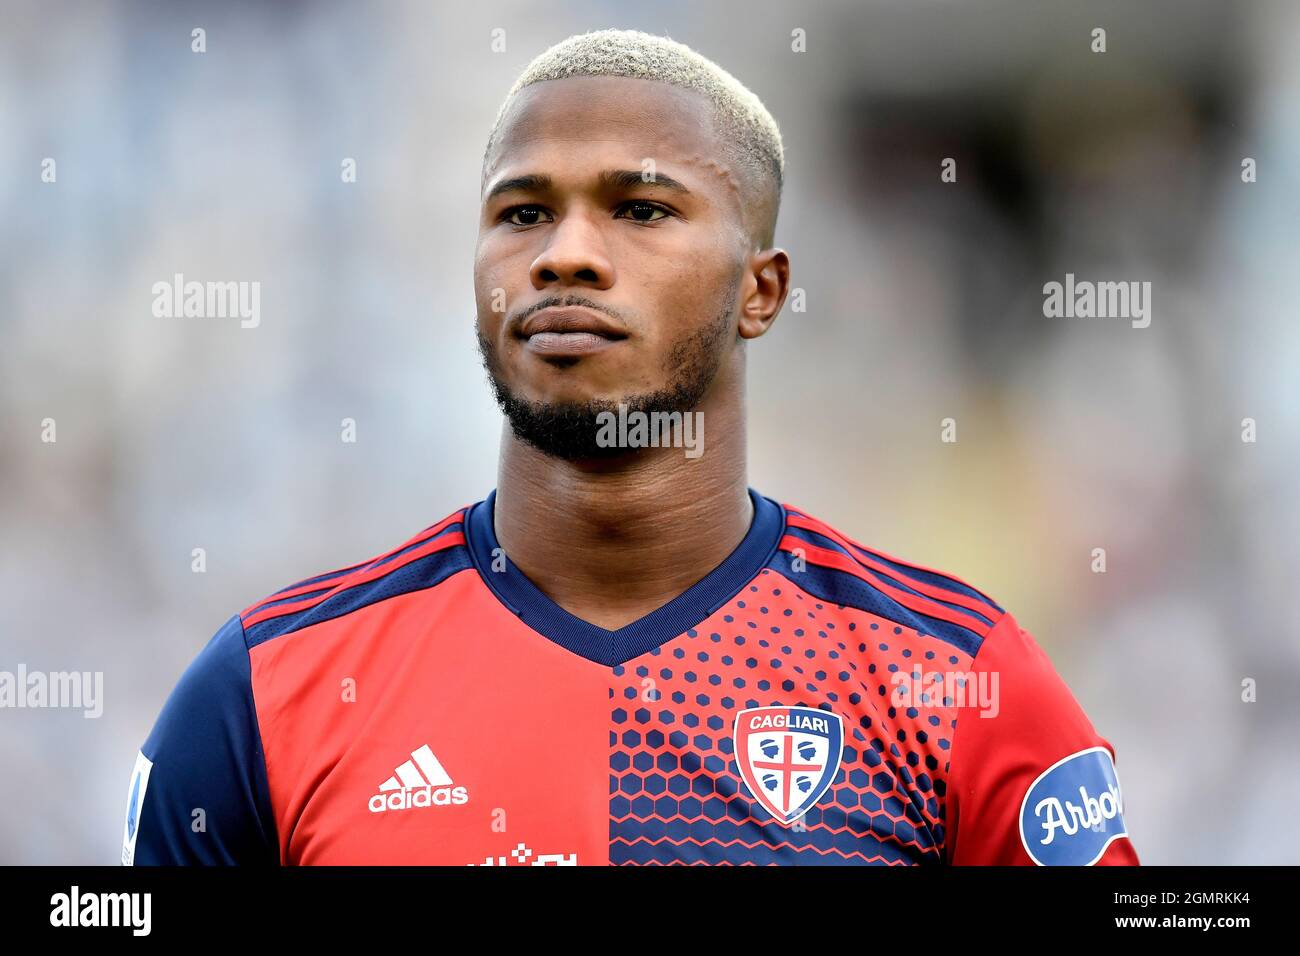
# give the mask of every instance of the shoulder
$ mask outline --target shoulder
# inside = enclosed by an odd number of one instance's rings
[[[860,543],[831,525],[790,504],[783,504],[785,528],[776,559],[776,567],[795,583],[821,599],[864,610],[922,634],[936,636],[973,657],[1007,612],[987,593],[955,574],[929,567]]]
[[[457,572],[473,566],[465,545],[464,519],[469,509],[468,505],[458,509],[390,550],[349,566],[311,576],[281,589],[248,606],[237,615],[249,649],[265,642],[319,623],[352,614],[392,597],[437,586]]]

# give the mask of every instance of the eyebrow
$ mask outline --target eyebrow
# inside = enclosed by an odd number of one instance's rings
[[[601,186],[607,188],[633,188],[639,186],[655,186],[668,189],[683,195],[691,195],[691,191],[681,182],[657,171],[653,180],[645,180],[640,170],[606,170],[599,173],[598,180]],[[546,174],[528,174],[503,180],[492,187],[484,199],[485,204],[500,194],[513,191],[534,192],[546,192],[554,188],[553,178]]]

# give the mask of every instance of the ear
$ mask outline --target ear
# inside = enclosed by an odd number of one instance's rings
[[[783,249],[772,248],[755,253],[750,257],[743,285],[746,290],[746,297],[740,308],[738,330],[741,337],[747,339],[757,338],[766,332],[780,312],[789,291],[789,257]]]

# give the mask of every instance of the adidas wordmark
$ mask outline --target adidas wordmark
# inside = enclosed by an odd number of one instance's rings
[[[397,767],[394,775],[381,784],[378,792],[368,800],[371,813],[424,807],[466,804],[469,798],[466,787],[455,785],[427,744],[411,753],[411,758]]]

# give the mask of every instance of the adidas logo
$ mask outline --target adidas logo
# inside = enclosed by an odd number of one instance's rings
[[[411,758],[396,768],[395,774],[380,785],[379,792],[370,798],[368,805],[371,812],[376,812],[467,803],[469,798],[465,786],[454,786],[452,779],[426,744],[411,754]]]

